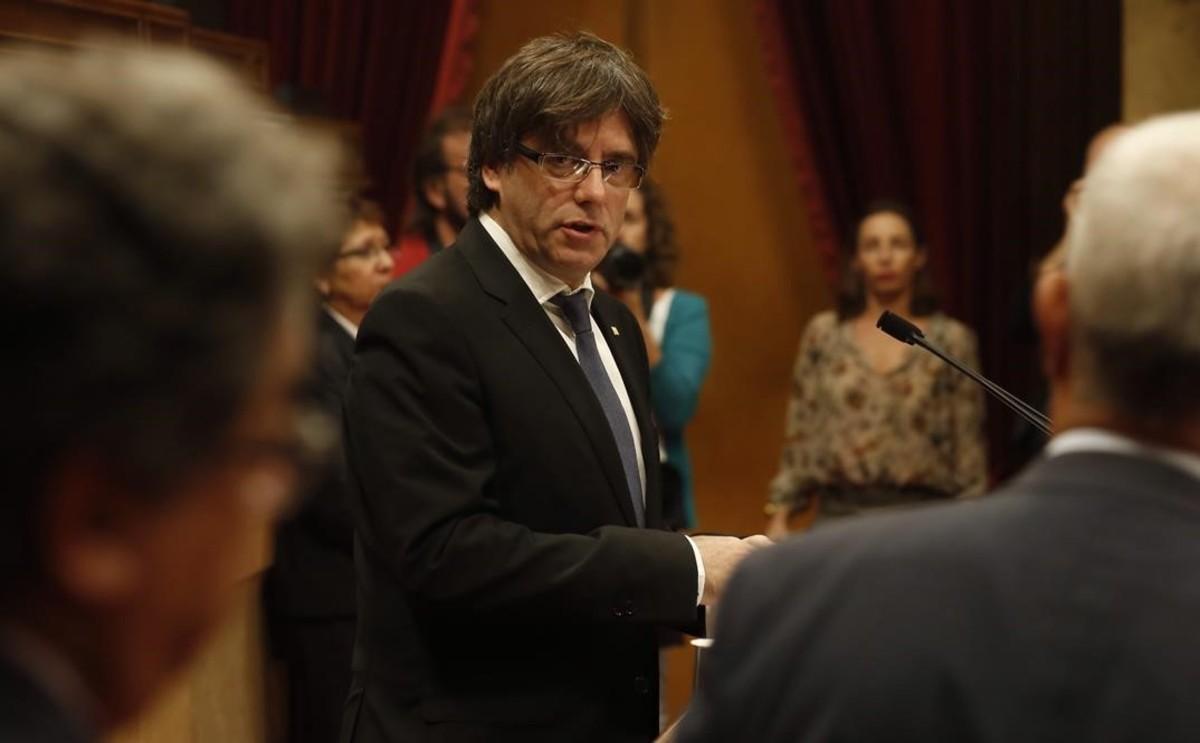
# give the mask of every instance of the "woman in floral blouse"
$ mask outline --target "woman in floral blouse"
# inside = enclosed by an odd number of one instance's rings
[[[780,471],[771,484],[766,512],[770,520],[768,533],[778,537],[787,531],[789,520],[798,515],[814,515],[818,521],[875,509],[983,493],[986,482],[982,391],[967,378],[924,351],[899,343],[875,328],[876,319],[886,309],[915,321],[931,343],[978,369],[976,338],[966,326],[936,311],[924,277],[926,253],[917,240],[913,221],[904,205],[881,201],[870,207],[857,226],[855,246],[837,312],[825,311],[814,317],[805,329],[796,361]]]

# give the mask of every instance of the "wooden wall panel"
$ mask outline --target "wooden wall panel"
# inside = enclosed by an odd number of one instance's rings
[[[1200,0],[1124,0],[1123,7],[1124,62],[1123,67],[1123,119],[1132,124],[1156,113],[1200,108],[1200,32]]]
[[[264,42],[191,26],[187,12],[181,9],[139,0],[0,0],[0,41],[59,47],[75,45],[105,35],[156,43],[188,45],[230,66],[255,88],[265,90],[269,81],[267,48]]]
[[[240,73],[247,83],[259,90],[265,90],[269,84],[268,51],[265,41],[246,38],[201,28],[192,28],[190,32],[190,43],[192,47],[221,61]]]
[[[59,45],[77,40],[81,37],[102,34],[130,36],[144,40],[167,38],[185,40],[189,23],[187,13],[181,9],[135,0],[0,0],[0,39]]]

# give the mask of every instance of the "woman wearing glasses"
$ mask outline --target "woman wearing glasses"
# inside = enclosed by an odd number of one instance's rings
[[[272,648],[286,670],[288,707],[286,738],[289,743],[337,740],[344,701],[349,690],[356,613],[352,523],[345,496],[340,457],[335,457],[329,468],[313,484],[303,509],[279,530],[275,558],[266,586]],[[315,283],[323,306],[318,310],[314,367],[310,391],[324,413],[340,423],[343,393],[353,357],[355,334],[370,304],[390,280],[393,264],[379,206],[353,198],[350,204],[351,225]]]
[[[876,509],[982,493],[986,484],[982,392],[970,380],[932,356],[891,339],[874,327],[884,309],[914,320],[933,344],[978,369],[976,337],[967,327],[938,312],[925,275],[926,256],[907,207],[894,202],[878,202],[869,207],[857,225],[837,311],[818,314],[805,329],[797,358],[786,422],[786,439],[779,473],[772,483],[766,508],[771,536],[781,536],[795,523],[848,516]]]

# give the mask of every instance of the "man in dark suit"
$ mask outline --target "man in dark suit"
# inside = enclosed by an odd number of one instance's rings
[[[6,478],[0,505],[0,740],[24,743],[78,743],[99,739],[143,708],[196,652],[235,594],[244,562],[290,499],[303,437],[292,403],[304,364],[309,329],[299,308],[309,295],[317,250],[337,232],[330,185],[336,166],[330,145],[290,130],[217,64],[180,51],[94,49],[60,56],[31,52],[0,59],[0,319],[6,352],[0,375],[5,423],[0,428],[0,466]]]
[[[476,101],[469,168],[473,214],[453,248],[434,256],[382,295],[363,321],[346,402],[346,445],[356,519],[360,615],[355,657],[355,685],[348,702],[343,741],[646,741],[657,733],[657,628],[687,624],[719,593],[732,566],[765,538],[687,537],[662,530],[656,433],[649,413],[647,357],[635,319],[618,301],[592,291],[589,275],[616,238],[630,189],[636,188],[657,144],[663,113],[649,81],[626,53],[589,34],[540,38],[523,47],[484,87]]]
[[[356,610],[352,519],[346,500],[344,472],[340,456],[332,457],[325,471],[317,474],[302,508],[278,530],[274,560],[264,586],[271,646],[286,672],[287,716],[285,739],[290,743],[333,743],[337,738],[345,699],[350,685]],[[314,282],[323,302],[317,312],[315,357],[309,393],[331,421],[341,422],[343,394],[353,361],[355,335],[369,306],[391,278],[393,265],[381,212],[375,203],[354,197],[349,202],[350,225],[343,239],[337,244]]]
[[[1153,119],[1118,137],[1088,174],[1068,232],[1065,261],[1045,266],[1033,296],[1057,432],[1041,459],[999,493],[979,501],[893,514],[816,532],[749,559],[730,586],[714,645],[704,664],[699,692],[674,737],[678,741],[1193,741],[1200,731],[1200,637],[1200,384],[1200,114]]]

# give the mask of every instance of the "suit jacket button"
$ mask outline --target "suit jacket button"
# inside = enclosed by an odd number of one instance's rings
[[[647,677],[643,675],[636,675],[633,680],[633,688],[636,694],[644,695],[650,692],[650,686]]]

